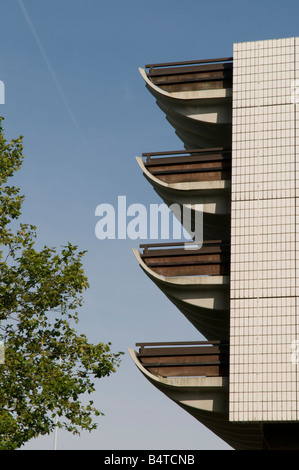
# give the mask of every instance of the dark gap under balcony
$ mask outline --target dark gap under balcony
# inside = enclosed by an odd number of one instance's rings
[[[190,182],[231,180],[231,150],[222,148],[216,148],[214,149],[197,149],[186,151],[176,151],[144,153],[141,155],[146,158],[144,165],[151,174],[162,181],[168,183]]]
[[[143,249],[141,257],[146,265],[152,270],[157,273],[167,277],[180,276],[192,276],[197,275],[201,276],[216,275],[229,275],[230,271],[230,242],[219,241],[205,241],[200,249],[190,245],[190,248],[185,242],[177,243],[171,243],[143,244],[139,247]]]
[[[212,89],[232,88],[233,64],[233,57],[213,59],[194,61],[175,62],[155,64],[148,64],[144,67],[148,69],[147,74],[148,78],[156,85],[168,92],[189,91]]]
[[[143,366],[150,372],[157,375],[167,377],[219,377],[228,376],[229,372],[229,346],[228,342],[218,341],[202,341],[200,342],[140,343],[135,344],[140,347],[137,356]]]

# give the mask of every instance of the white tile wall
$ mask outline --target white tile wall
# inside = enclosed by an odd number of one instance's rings
[[[297,225],[299,229],[299,124],[299,38],[239,43],[234,45],[234,58],[232,162],[231,283],[230,379],[230,421],[275,421],[299,419],[299,386],[297,391],[298,373],[297,356],[292,355],[292,346],[299,337],[299,282],[299,242]],[[298,94],[296,103],[296,86],[298,86]]]

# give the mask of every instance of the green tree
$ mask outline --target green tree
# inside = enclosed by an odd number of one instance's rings
[[[110,343],[90,344],[85,335],[79,335],[75,328],[79,318],[77,310],[83,303],[82,293],[89,287],[82,265],[83,252],[79,252],[77,247],[69,244],[58,250],[46,247],[38,251],[36,247],[36,227],[19,222],[24,197],[19,194],[20,189],[6,183],[21,166],[23,159],[22,136],[18,139],[7,142],[4,137],[2,121],[0,117],[0,339],[5,345],[5,360],[0,366],[0,450],[11,450],[19,448],[30,439],[52,432],[55,426],[55,419],[58,415],[58,426],[71,432],[78,433],[83,429],[91,431],[96,428],[95,416],[103,414],[94,406],[92,399],[82,404],[82,397],[95,391],[94,379],[111,375],[119,365],[121,353],[111,353]]]

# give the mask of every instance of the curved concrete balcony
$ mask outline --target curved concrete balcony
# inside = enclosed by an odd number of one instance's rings
[[[149,91],[155,97],[157,104],[165,114],[168,121],[174,128],[178,136],[184,144],[186,149],[225,146],[231,145],[232,114],[232,57],[222,59],[213,59],[205,61],[193,61],[177,63],[156,64],[146,65],[144,69],[139,69]]]
[[[169,207],[177,204],[181,207],[180,215],[182,214],[183,206],[188,204],[191,208],[191,221],[180,218],[185,230],[192,226],[192,218],[195,219],[195,205],[201,205],[203,228],[203,238],[212,240],[216,238],[229,239],[230,230],[231,180],[231,150],[226,150],[222,148],[214,149],[201,149],[186,151],[143,153],[142,157],[135,157],[145,177],[156,192]]]
[[[229,346],[228,342],[214,341],[204,341],[196,342],[149,343],[136,343],[140,348],[137,354],[138,359],[149,372],[155,375],[163,377],[228,377],[229,373]]]
[[[210,342],[172,343],[146,343],[136,344],[141,347],[138,352],[129,348],[130,354],[135,364],[144,376],[159,390],[194,417],[236,450],[257,450],[263,448],[263,439],[259,423],[242,424],[229,422],[228,413],[228,345],[217,341]]]
[[[203,336],[210,340],[214,338],[229,339],[229,314],[230,296],[229,292],[230,280],[229,272],[230,262],[229,243],[215,242],[205,242],[200,249],[185,249],[189,246],[183,243],[140,245],[143,250],[142,254],[138,249],[133,251],[141,267],[146,274],[169,299],[187,318]]]

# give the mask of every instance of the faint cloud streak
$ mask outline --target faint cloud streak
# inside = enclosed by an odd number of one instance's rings
[[[20,8],[22,12],[32,34],[40,51],[50,74],[61,97],[66,108],[68,114],[72,122],[81,136],[81,137],[84,142],[86,146],[88,144],[82,134],[81,128],[78,123],[73,113],[58,79],[54,71],[35,28],[28,12],[24,5],[22,0],[17,0]]]

